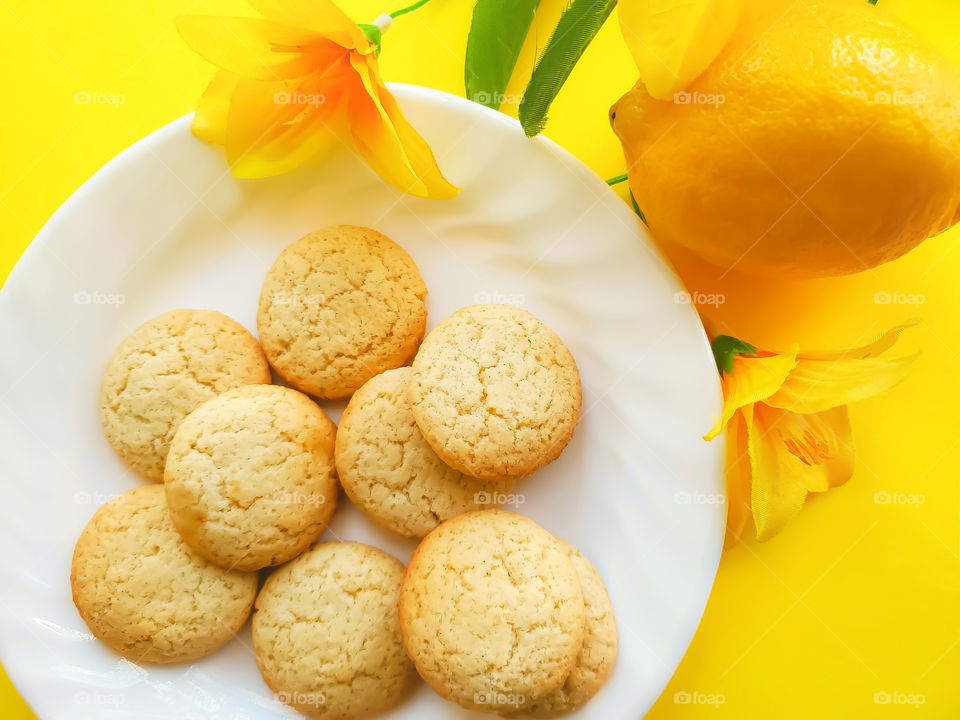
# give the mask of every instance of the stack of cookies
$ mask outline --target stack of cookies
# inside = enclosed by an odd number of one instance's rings
[[[253,613],[253,651],[262,676],[278,698],[311,718],[353,718],[384,712],[403,700],[420,674],[440,695],[468,708],[550,717],[579,707],[608,679],[616,652],[616,629],[609,598],[596,570],[573,548],[522,516],[487,508],[524,477],[557,458],[573,435],[582,403],[575,360],[554,332],[528,312],[504,305],[474,305],[456,312],[426,336],[426,287],[411,257],[396,243],[369,228],[337,226],[306,235],[282,252],[263,282],[258,311],[259,342],[234,320],[210,310],[175,310],[147,322],[120,344],[104,372],[100,400],[105,436],[122,460],[142,478],[163,483],[135,488],[101,507],[84,530],[75,549],[71,577],[75,604],[96,637],[133,661],[169,663],[197,659],[222,647]],[[353,542],[317,542],[337,509],[338,479],[351,501],[375,524],[407,537],[423,538],[408,567],[379,549]],[[338,429],[315,400],[350,398]],[[260,589],[257,572],[275,567]],[[271,385],[271,367],[287,386]]]

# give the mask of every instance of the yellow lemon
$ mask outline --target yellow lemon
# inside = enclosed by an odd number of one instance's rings
[[[923,39],[866,0],[747,0],[730,39],[707,69],[669,100],[654,99],[641,82],[611,108],[611,120],[625,150],[632,190],[655,238],[684,245],[720,267],[821,277],[856,272],[896,258],[957,221],[960,204],[960,72]]]

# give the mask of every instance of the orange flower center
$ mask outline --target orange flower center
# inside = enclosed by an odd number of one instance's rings
[[[807,465],[817,465],[832,459],[835,455],[834,449],[829,441],[830,431],[817,417],[784,413],[777,424],[776,432],[788,451]]]
[[[806,432],[798,438],[783,438],[787,450],[808,465],[819,464],[828,460],[832,457],[829,446],[823,439],[816,436],[811,432]]]

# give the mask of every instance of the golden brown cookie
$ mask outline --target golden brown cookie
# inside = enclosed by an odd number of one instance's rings
[[[95,636],[132,662],[172,663],[198,658],[212,653],[229,641],[244,623],[251,610],[257,590],[257,574],[223,570],[192,551],[181,538],[171,522],[161,485],[146,485],[131,490],[101,506],[81,534],[74,551],[70,578],[75,606]]]
[[[404,567],[400,561],[374,547],[354,542],[328,542],[320,544],[271,574],[258,597],[253,620],[253,649],[262,677],[279,699],[308,717],[347,720],[383,712],[403,700],[416,680],[416,672],[401,643],[396,608]]]
[[[583,643],[575,665],[561,687],[538,700],[526,710],[527,714],[537,717],[548,718],[556,717],[578,709],[597,693],[610,677],[617,654],[617,628],[613,608],[603,580],[592,564],[573,546],[565,540],[557,538],[561,547],[567,554],[577,572],[584,599],[586,619]]]
[[[365,383],[352,397],[341,419],[337,434],[336,453],[338,475],[347,495],[373,521],[386,528],[407,536],[422,537],[444,521],[459,514],[488,507],[511,489],[511,481],[485,481],[466,476],[445,464],[430,447],[414,421],[407,397],[411,368],[405,367],[384,372]]]
[[[173,521],[185,540],[197,553],[226,568],[250,571],[288,561],[307,549],[324,531],[336,507],[337,491],[334,457],[336,426],[310,397],[289,388],[269,385],[253,385],[231,390],[207,402],[184,419],[172,441],[165,472],[166,495]]]
[[[204,402],[229,389],[249,384],[270,382],[270,371],[259,345],[247,330],[227,316],[211,310],[173,310],[148,321],[139,327],[120,344],[105,368],[100,389],[101,418],[108,441],[124,462],[137,473],[152,481],[162,482],[164,465],[170,442],[181,420]]]
[[[447,464],[466,474],[488,480],[524,477],[557,458],[572,437],[579,418],[582,397],[579,375],[573,357],[556,334],[529,312],[507,305],[475,305],[461,309],[437,325],[426,337],[412,364],[413,372],[409,396],[414,417],[428,443]]]
[[[442,524],[420,543],[409,563],[400,593],[399,615],[404,644],[420,675],[442,696],[467,708],[506,713],[524,708],[561,687],[575,665],[583,641],[585,616],[583,596],[576,570],[554,536],[524,516],[499,510],[487,510],[460,515]]]
[[[285,249],[268,272],[260,293],[258,325],[264,350],[271,365],[291,386],[321,398],[346,398],[370,378],[388,369],[399,367],[414,353],[425,331],[427,290],[413,260],[398,244],[370,228],[340,225],[310,233]]]

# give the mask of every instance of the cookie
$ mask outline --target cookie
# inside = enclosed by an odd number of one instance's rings
[[[555,538],[527,517],[499,510],[487,510],[461,515],[445,522],[427,536],[413,554],[404,578],[399,601],[400,627],[406,649],[421,675],[439,695],[466,708],[505,713],[526,707],[561,687],[575,665],[584,636],[585,608],[577,572]]]
[[[561,547],[567,554],[577,573],[583,594],[586,618],[583,643],[575,665],[561,687],[538,700],[526,710],[526,714],[545,718],[556,717],[580,708],[601,689],[611,674],[617,652],[617,628],[613,608],[603,580],[592,564],[574,547],[564,540],[557,538]]]
[[[369,228],[341,225],[310,233],[285,249],[268,272],[260,293],[258,325],[264,350],[271,365],[291,386],[324,399],[348,397],[368,380],[382,371],[402,366],[416,350],[425,330],[427,289],[413,260],[401,247],[383,235]]]
[[[250,571],[285,562],[302,553],[322,534],[335,509],[337,492],[334,458],[336,426],[309,397],[289,388],[269,385],[254,385],[231,390],[205,403],[183,420],[172,442],[165,472],[166,494],[173,522],[187,543],[204,557],[226,568]]]
[[[248,617],[256,595],[258,582],[257,574],[225,571],[192,551],[182,540],[169,517],[162,485],[145,485],[129,491],[105,504],[97,511],[80,536],[72,558],[71,583],[74,603],[94,636],[132,662],[170,663],[195,659],[213,653],[232,638]]]
[[[488,480],[524,477],[557,458],[571,439],[579,417],[582,396],[579,375],[573,357],[556,334],[529,312],[507,305],[473,305],[457,311],[429,333],[413,361],[409,397],[415,420],[430,445],[447,464],[470,476]]]
[[[252,624],[253,650],[263,679],[279,699],[308,717],[347,720],[382,712],[401,702],[416,681],[416,672],[401,643],[396,608],[404,567],[400,561],[374,547],[354,542],[328,542],[320,544],[271,574],[258,597]]]
[[[369,380],[352,397],[341,419],[336,442],[336,460],[339,479],[347,495],[372,521],[390,530],[410,537],[422,537],[446,520],[463,513],[488,507],[511,489],[512,482],[480,480],[466,476],[445,464],[430,447],[414,421],[407,397],[411,368],[406,367],[387,371]]]
[[[109,443],[124,462],[142,477],[155,482],[162,482],[164,465],[170,442],[181,420],[204,402],[229,389],[249,384],[270,382],[270,371],[259,345],[245,328],[221,313],[209,310],[173,310],[148,321],[139,327],[120,344],[105,368],[100,389],[101,420]]]

